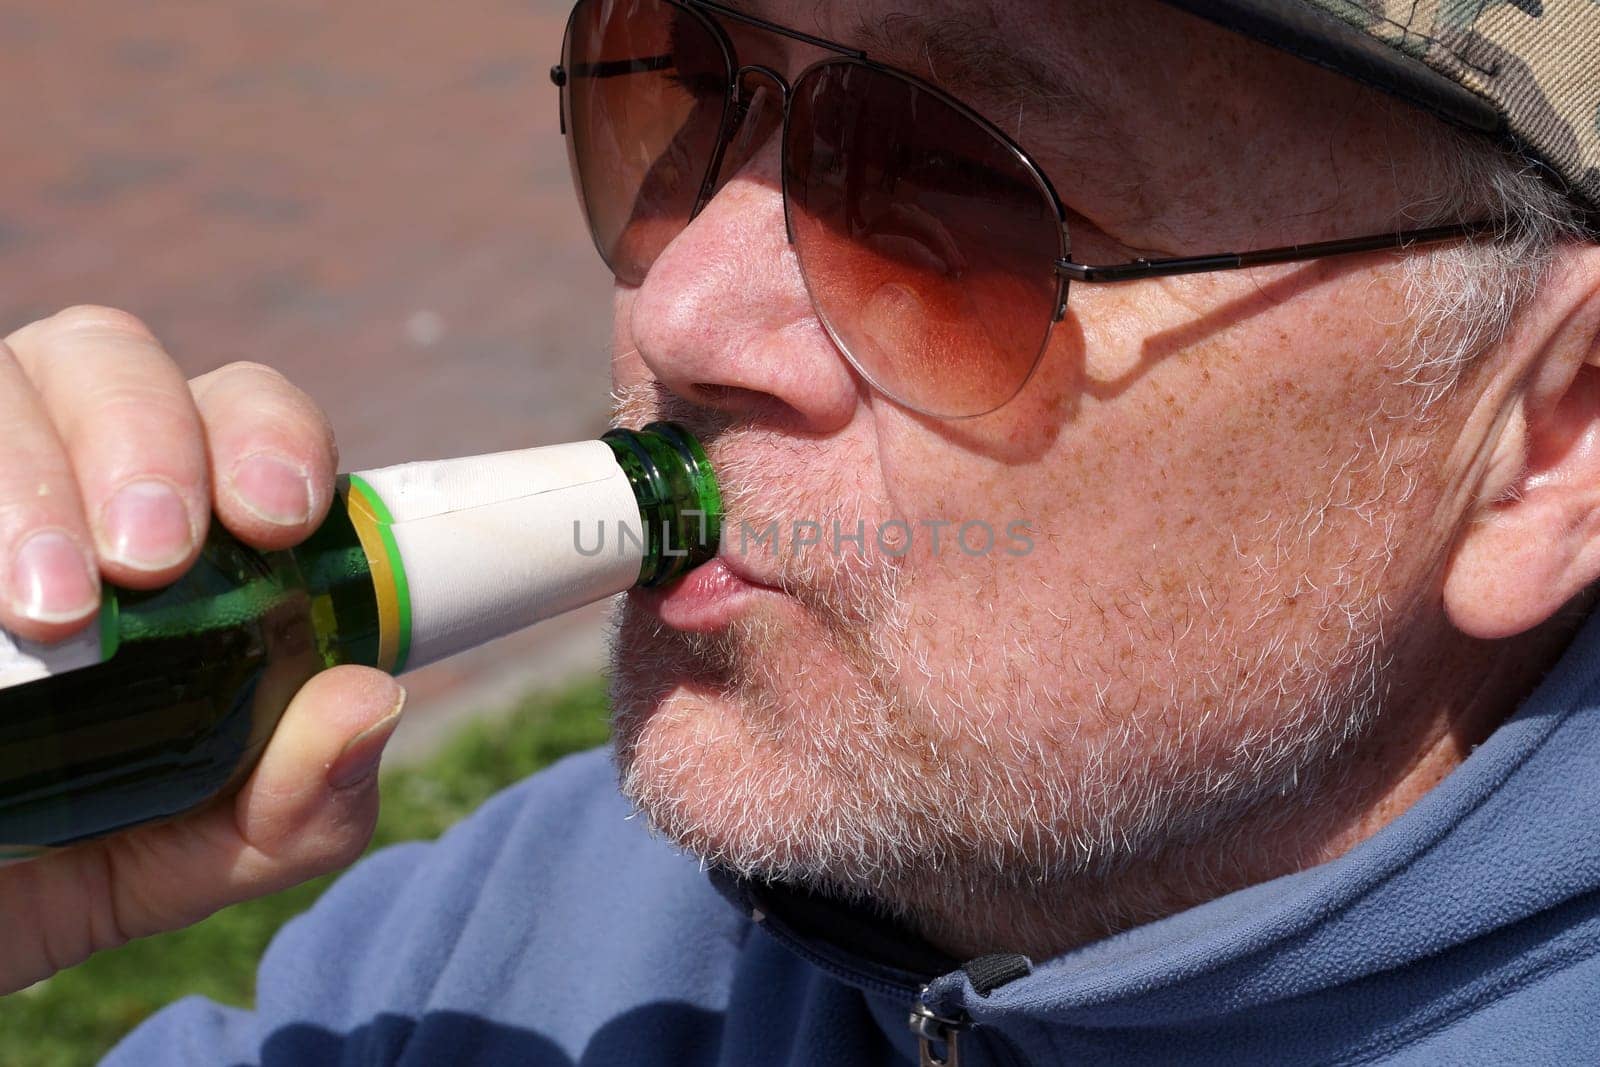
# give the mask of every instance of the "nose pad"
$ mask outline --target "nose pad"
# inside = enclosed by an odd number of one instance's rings
[[[779,75],[765,68],[752,66],[743,68],[737,78],[737,96],[731,130],[711,192],[713,197],[760,152],[774,134],[782,129],[787,103],[788,87]]]

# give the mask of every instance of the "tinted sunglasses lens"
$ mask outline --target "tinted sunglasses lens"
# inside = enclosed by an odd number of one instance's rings
[[[587,0],[576,6],[569,24],[564,60],[568,80],[563,103],[574,175],[596,245],[613,272],[626,283],[638,284],[665,246],[688,224],[706,176],[724,117],[731,74],[722,44],[700,14],[661,0]]]
[[[1060,287],[1052,266],[1060,254],[1060,220],[1051,197],[1015,152],[978,121],[950,102],[893,74],[848,61],[814,68],[795,89],[785,154],[794,241],[818,313],[862,374],[893,399],[925,413],[953,418],[992,411],[1016,394],[1037,364],[1053,320]]]

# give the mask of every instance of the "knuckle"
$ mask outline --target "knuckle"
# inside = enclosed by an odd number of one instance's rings
[[[159,826],[154,834],[142,827],[91,843],[103,854],[103,886],[97,891],[96,900],[102,902],[95,918],[95,951],[119,946],[134,939],[191,925],[232,901],[202,877],[182,877],[174,869],[170,846],[162,843],[167,826]],[[199,855],[210,843],[200,840],[189,847]]]
[[[21,455],[10,456],[0,473],[0,536],[18,537],[45,526],[57,526],[72,533],[84,528],[78,484],[72,471],[60,457],[42,452],[25,450]]]
[[[249,378],[263,379],[277,388],[288,384],[287,379],[277,370],[269,365],[254,361],[242,360],[228,363],[215,372],[218,378],[230,378],[241,380]]]
[[[366,848],[368,835],[358,835],[353,834],[330,842],[317,858],[313,866],[318,874],[333,872],[347,868],[359,860]]]
[[[29,534],[52,526],[75,537],[84,527],[80,504],[74,495],[64,492],[62,487],[42,478],[33,488],[21,483],[0,487],[0,530],[9,546],[13,547]]]
[[[190,387],[197,402],[213,410],[226,410],[230,416],[240,410],[272,419],[295,415],[299,393],[279,371],[265,364],[249,361],[236,361],[194,380]]]
[[[155,340],[154,334],[143,321],[131,313],[110,307],[86,304],[68,307],[52,316],[48,323],[50,331],[57,336],[72,336],[86,334],[122,336],[151,342]]]
[[[81,470],[90,475],[110,476],[113,469],[167,469],[171,475],[191,478],[203,470],[205,450],[198,423],[180,398],[154,385],[129,382],[107,383],[80,396],[71,411],[60,414],[60,429]]]
[[[358,861],[366,850],[376,828],[377,816],[377,805],[375,796],[361,798],[323,854],[321,869],[327,871],[344,869]]]
[[[229,364],[196,382],[196,399],[213,419],[226,414],[226,422],[238,428],[240,415],[247,416],[251,427],[258,428],[264,424],[280,430],[282,435],[332,453],[336,453],[332,428],[326,415],[311,397],[275,368],[261,363],[242,361]]]
[[[134,938],[128,912],[136,906],[128,899],[131,894],[125,882],[120,884],[115,874],[112,848],[103,847],[90,850],[90,855],[96,858],[85,865],[93,872],[94,889],[90,895],[91,902],[103,902],[103,906],[89,908],[87,913],[90,918],[92,951],[100,951],[121,946]]]
[[[311,817],[310,822],[273,827],[271,832],[256,831],[249,844],[277,871],[288,874],[291,881],[302,881],[348,867],[359,859],[366,849],[376,825],[375,804],[370,804],[363,798],[325,800],[335,811],[324,810]],[[355,811],[348,810],[354,800]]]
[[[90,842],[62,856],[55,868],[59,875],[48,880],[49,899],[29,926],[38,931],[40,953],[46,974],[52,974],[76,965],[96,952],[120,946],[129,940],[122,923],[109,850],[99,843]]]
[[[86,389],[82,395],[85,406],[92,407],[98,423],[111,427],[125,427],[134,438],[144,439],[152,427],[169,425],[181,429],[194,429],[187,397],[157,381],[125,378],[102,380],[97,387]]]

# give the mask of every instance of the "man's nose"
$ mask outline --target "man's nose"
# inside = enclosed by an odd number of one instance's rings
[[[781,153],[774,137],[727,180],[699,214],[656,259],[632,303],[629,340],[657,380],[693,403],[748,417],[772,413],[776,401],[782,418],[807,432],[824,433],[848,423],[863,393],[862,385],[816,317],[794,251],[787,240],[779,171]]]

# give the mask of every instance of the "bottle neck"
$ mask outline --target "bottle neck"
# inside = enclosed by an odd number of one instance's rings
[[[410,464],[351,475],[344,495],[353,527],[370,561],[379,617],[378,666],[397,674],[640,585],[664,585],[715,555],[722,518],[721,498],[703,449],[675,425],[655,424],[640,431],[613,431],[603,439],[458,460]]]
[[[656,422],[639,431],[614,429],[601,438],[610,446],[635,495],[647,543],[637,585],[648,588],[670,584],[694,568],[714,558],[719,547],[723,515],[721,493],[701,444],[676,423]]]

